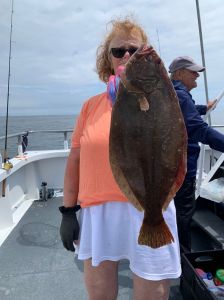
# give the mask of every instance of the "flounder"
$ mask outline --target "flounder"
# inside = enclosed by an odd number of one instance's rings
[[[178,99],[172,84],[162,61],[152,47],[141,46],[131,57],[127,63],[121,77],[116,100],[112,110],[109,144],[109,155],[112,171],[115,179],[121,190],[132,204],[139,210],[144,210],[144,217],[138,240],[138,244],[147,245],[153,248],[157,248],[175,241],[163,217],[163,212],[167,207],[182,184],[186,173],[187,134]]]

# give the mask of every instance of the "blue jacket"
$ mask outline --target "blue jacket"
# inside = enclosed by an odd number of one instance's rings
[[[188,136],[187,162],[187,171],[186,178],[195,178],[197,169],[197,161],[199,156],[200,150],[199,142],[209,145],[213,149],[224,152],[224,135],[215,130],[208,125],[201,117],[201,115],[205,114],[208,106],[202,105],[195,105],[195,102],[192,98],[192,96],[187,89],[182,83],[181,81],[173,80],[172,82],[176,91],[177,95],[179,99],[179,103],[182,111]]]

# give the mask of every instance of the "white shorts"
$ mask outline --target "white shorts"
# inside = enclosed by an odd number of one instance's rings
[[[118,261],[122,259],[127,259],[130,263],[130,268],[132,272],[138,276],[148,280],[159,280],[171,278],[178,278],[181,273],[179,246],[176,222],[176,211],[172,200],[167,209],[163,214],[166,222],[170,229],[174,238],[174,243],[155,249],[141,245],[137,243],[139,233],[143,218],[143,213],[138,211],[132,204],[125,202],[107,202],[104,204],[81,209],[79,217],[80,225],[80,240],[75,252],[80,260],[84,260],[92,258],[92,265],[97,266],[104,260]]]

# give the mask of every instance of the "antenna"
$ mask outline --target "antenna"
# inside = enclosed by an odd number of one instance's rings
[[[159,50],[159,54],[161,58],[161,51],[160,46],[159,33],[157,28],[156,30],[157,34],[157,38]]]
[[[12,168],[12,164],[6,160],[8,160],[7,154],[8,128],[8,120],[9,104],[10,86],[11,68],[11,59],[12,33],[12,29],[13,25],[12,24],[13,18],[13,14],[14,0],[12,0],[11,8],[11,12],[10,31],[9,49],[8,68],[8,78],[7,97],[7,106],[6,113],[5,132],[5,142],[3,160],[4,164],[2,165],[4,166],[3,168],[7,170],[11,168]],[[6,181],[6,179],[4,179],[2,185],[2,196],[5,197]]]

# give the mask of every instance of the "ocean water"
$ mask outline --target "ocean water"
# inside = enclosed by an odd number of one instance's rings
[[[73,130],[75,122],[77,118],[77,115],[67,115],[55,116],[49,115],[51,116],[9,116],[8,131],[8,135],[29,130]],[[63,149],[63,144],[64,138],[63,133],[33,133],[28,136],[28,145],[27,150],[44,150]],[[8,139],[8,145],[7,149],[8,157],[12,158],[13,156],[17,155],[17,137]],[[214,110],[211,116],[212,124],[220,124],[218,125],[224,124],[224,110]],[[5,117],[0,117],[0,137],[5,135]],[[0,150],[3,154],[4,146],[4,140],[0,140]],[[220,132],[224,133],[224,127],[222,128],[217,128]],[[68,136],[70,147],[70,142],[71,132]]]
[[[62,116],[9,116],[8,129],[8,135],[20,132],[31,130],[73,130],[77,115],[64,115]],[[27,150],[44,150],[63,149],[64,145],[63,146],[64,137],[63,133],[33,133],[28,136],[28,145]],[[18,146],[17,141],[17,137],[13,138],[9,138],[7,144],[8,153],[8,157],[12,158],[13,156],[17,155],[17,148]],[[5,136],[5,117],[0,117],[0,137]],[[0,150],[2,154],[5,146],[5,140],[0,140]],[[68,134],[69,144],[70,146],[70,139],[72,133]]]

